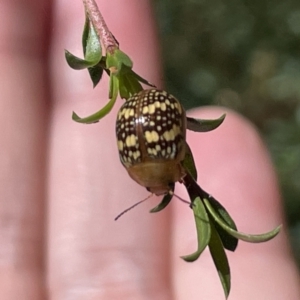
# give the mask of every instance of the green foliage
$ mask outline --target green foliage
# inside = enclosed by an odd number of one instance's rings
[[[209,249],[215,265],[224,291],[226,299],[228,298],[230,291],[231,286],[231,282],[230,269],[227,257],[225,252],[223,243],[213,223],[211,223],[211,238],[209,244]]]
[[[255,243],[265,242],[273,238],[280,232],[281,225],[269,232],[257,235],[244,234],[244,233],[238,231],[234,221],[224,207],[215,199],[199,187],[193,177],[188,174],[184,178],[184,182],[191,200],[191,207],[193,210],[196,226],[198,247],[194,253],[182,257],[185,261],[190,262],[196,261],[207,246],[208,246],[216,268],[218,272],[220,279],[226,298],[228,297],[230,290],[230,282],[231,278],[229,265],[225,250],[235,251],[238,244],[238,240],[242,240],[246,242]]]
[[[72,117],[73,120],[77,122],[82,123],[89,124],[97,122],[109,113],[113,107],[116,101],[118,94],[119,85],[119,81],[117,80],[116,76],[112,75],[110,77],[110,82],[109,97],[110,99],[108,103],[101,109],[97,112],[89,116],[84,118],[80,118],[75,112],[73,112]]]
[[[212,205],[211,204],[211,198],[207,198],[203,200],[205,204],[207,209],[211,215],[212,217],[222,228],[224,230],[230,235],[235,238],[238,239],[242,240],[246,242],[257,243],[265,242],[270,240],[274,238],[279,232],[281,227],[281,225],[270,231],[262,234],[254,235],[246,234],[239,232],[235,229],[236,227],[234,223],[230,224],[233,221],[230,216],[223,207],[222,209],[223,213],[221,213],[214,209]],[[225,216],[227,216],[227,219],[224,219]],[[215,203],[215,201],[217,200],[213,199]],[[230,220],[230,222],[227,221]]]
[[[217,128],[218,127],[222,124],[224,120],[226,115],[224,113],[220,118],[212,120],[196,119],[192,119],[194,118],[187,117],[187,128],[190,130],[197,132],[207,132]]]
[[[69,51],[65,50],[65,58],[70,67],[77,70],[87,69],[94,86],[95,88],[100,81],[104,70],[110,77],[109,96],[108,94],[109,102],[97,112],[89,116],[81,118],[74,111],[72,115],[72,119],[77,122],[82,123],[89,124],[97,122],[111,111],[119,94],[121,98],[129,99],[128,98],[143,89],[141,83],[154,87],[149,82],[137,74],[132,70],[133,64],[129,56],[120,50],[117,45],[114,49],[106,53],[106,57],[102,55],[102,49],[100,41],[93,24],[89,19],[88,13],[86,13],[86,19],[82,36],[82,43],[84,59],[79,58],[70,53]]]
[[[94,87],[98,84],[102,77],[103,71],[103,67],[101,66],[102,52],[101,44],[98,38],[94,28],[92,24],[89,20],[87,14],[82,37],[82,42],[84,57],[84,59],[80,59],[69,52],[69,51],[65,50],[65,56],[68,63],[70,67],[76,70],[79,70],[87,68],[90,74]],[[102,65],[104,63],[102,60]]]
[[[195,195],[195,198],[192,198],[192,202],[194,215],[197,231],[198,249],[193,253],[182,257],[185,261],[190,262],[196,261],[209,243],[211,238],[211,229],[209,217],[201,198],[197,195]]]

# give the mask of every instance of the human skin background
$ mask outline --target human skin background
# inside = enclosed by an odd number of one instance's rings
[[[27,299],[73,300],[108,299],[224,299],[222,288],[207,250],[196,263],[186,263],[178,257],[193,252],[196,247],[196,232],[191,210],[183,203],[173,200],[169,207],[159,214],[149,214],[147,210],[157,204],[158,198],[153,198],[115,222],[114,217],[133,203],[146,197],[148,193],[131,180],[119,162],[114,132],[115,114],[122,101],[118,101],[115,110],[98,124],[90,125],[77,124],[71,120],[71,113],[74,109],[81,117],[94,112],[107,102],[107,78],[94,90],[86,72],[77,72],[69,68],[64,59],[64,48],[81,56],[80,40],[84,19],[82,1],[2,0],[0,4],[0,142],[0,294],[2,300]],[[275,174],[265,147],[251,124],[235,113],[227,112],[226,120],[221,127],[211,133],[199,134],[188,132],[188,141],[194,154],[199,175],[198,183],[207,191],[212,194],[228,209],[242,232],[262,233],[284,222],[280,197]],[[267,243],[253,245],[241,242],[235,253],[228,253],[232,274],[231,300],[270,299],[300,299],[299,279],[287,240],[285,228],[275,239]],[[149,1],[141,0],[97,0],[98,4],[108,24],[124,50],[133,59],[136,71],[144,77],[160,86],[162,82],[157,38]],[[219,117],[226,109],[208,107],[195,110],[189,114],[202,118]],[[183,187],[178,185],[177,193],[186,198]]]

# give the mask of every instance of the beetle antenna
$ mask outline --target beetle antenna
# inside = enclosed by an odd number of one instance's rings
[[[182,202],[187,204],[191,206],[193,204],[191,202],[186,200],[182,198],[173,192],[171,190],[169,193],[174,196],[179,200],[182,201]]]
[[[119,214],[115,218],[114,220],[116,221],[117,220],[123,215],[135,207],[149,199],[149,198],[153,196],[153,193],[152,193],[149,195],[144,199],[139,201],[126,209]]]

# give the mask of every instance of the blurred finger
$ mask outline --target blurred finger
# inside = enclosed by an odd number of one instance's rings
[[[0,299],[44,299],[45,293],[43,256],[44,244],[44,214],[45,180],[46,143],[47,135],[47,119],[46,115],[48,98],[47,93],[46,53],[48,38],[46,34],[50,13],[48,1],[16,1],[4,1],[0,2],[0,59],[1,63],[0,82],[0,93],[1,97],[0,106],[1,113],[0,124],[1,145],[0,166],[0,293]]]
[[[164,299],[169,292],[168,263],[166,259],[168,252],[168,213],[155,216],[148,214],[149,204],[156,205],[155,198],[128,213],[115,223],[114,217],[133,203],[146,197],[148,193],[131,180],[119,161],[114,129],[116,108],[98,124],[84,125],[76,123],[71,120],[72,109],[82,116],[88,115],[98,110],[108,101],[108,83],[106,77],[94,91],[87,72],[77,72],[69,68],[64,60],[63,53],[64,47],[80,56],[80,36],[84,20],[83,6],[79,1],[71,5],[65,1],[57,1],[54,24],[60,29],[56,36],[52,53],[54,94],[53,116],[51,130],[51,166],[49,176],[50,207],[49,240],[49,285],[54,299],[141,299],[145,298]],[[158,52],[152,15],[149,2],[136,0],[127,3],[122,0],[110,2],[104,1],[96,1],[109,26],[121,45],[121,49],[130,55],[134,62],[135,70],[150,81],[158,83],[160,81]],[[120,107],[122,101],[118,99],[116,107]]]
[[[246,121],[235,113],[228,111],[227,116],[223,124],[213,132],[201,134],[189,132],[188,141],[194,154],[198,171],[198,182],[200,186],[221,202],[229,212],[235,221],[240,231],[252,233],[260,233],[268,231],[280,224],[284,223],[282,207],[276,176],[266,149],[254,128]],[[295,265],[290,253],[285,228],[274,240],[260,244],[252,244],[241,242],[234,253],[228,253],[232,276],[232,287],[230,299],[299,299],[300,295],[298,277]],[[224,298],[222,287],[208,250],[204,252],[197,262],[189,264],[177,257],[194,251],[196,246],[196,234],[192,212],[180,203],[175,203],[173,226],[173,240],[174,250],[173,254],[174,272],[173,282],[179,299],[220,299]],[[215,118],[224,113],[225,108],[205,108],[195,110],[189,114],[202,118]]]

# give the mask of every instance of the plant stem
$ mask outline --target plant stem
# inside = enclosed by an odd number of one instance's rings
[[[118,44],[116,40],[108,28],[108,27],[99,9],[95,0],[83,0],[84,7],[89,19],[92,23],[99,38],[106,52],[108,52],[112,54],[114,50],[119,48]]]
[[[202,201],[206,198],[207,199],[211,198],[210,197],[210,195],[200,187],[188,172],[187,172],[186,176],[183,178],[183,182],[186,188],[191,200],[191,203],[198,195]],[[192,203],[191,204],[192,206]]]

